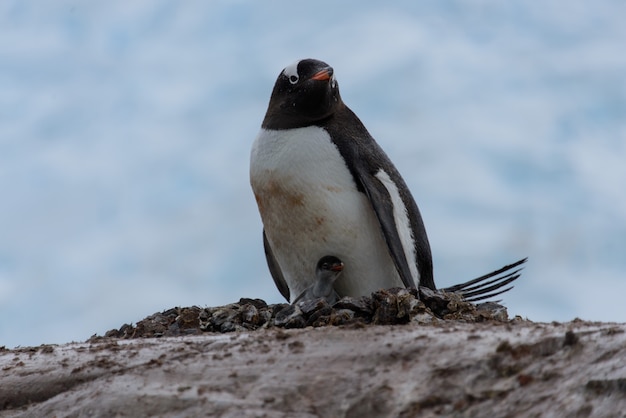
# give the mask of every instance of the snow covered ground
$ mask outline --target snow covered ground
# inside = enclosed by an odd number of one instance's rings
[[[284,66],[305,56],[321,59],[334,66],[343,96],[403,173],[422,211],[434,252],[436,281],[440,287],[468,279],[525,256],[531,257],[522,279],[504,299],[510,313],[541,321],[574,319],[626,321],[626,159],[626,46],[625,4],[619,1],[525,2],[397,2],[392,5],[372,1],[262,2],[41,2],[7,1],[0,3],[0,347],[80,340],[172,306],[215,306],[246,297],[260,297],[272,304],[281,300],[265,266],[260,236],[261,225],[248,180],[249,149],[261,122],[275,78]]]

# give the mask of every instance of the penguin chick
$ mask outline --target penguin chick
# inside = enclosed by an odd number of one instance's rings
[[[332,256],[324,256],[318,261],[316,268],[316,273],[315,282],[295,299],[294,303],[314,299],[323,298],[331,305],[335,303],[339,298],[333,287],[334,284],[341,274],[343,270],[344,266],[343,262],[336,257]]]

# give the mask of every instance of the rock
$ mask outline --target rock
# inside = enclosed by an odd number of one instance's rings
[[[297,303],[303,314],[307,318],[316,312],[322,310],[327,311],[328,314],[332,309],[328,303],[324,298],[318,298],[316,299],[306,300]]]
[[[162,337],[199,334],[205,332],[224,333],[275,327],[284,328],[301,328],[309,326],[317,327],[331,325],[335,326],[355,324],[368,324],[387,325],[412,323],[431,324],[443,319],[470,322],[483,322],[487,321],[508,322],[507,309],[498,303],[488,302],[475,305],[464,300],[458,293],[445,293],[421,287],[418,289],[393,288],[375,292],[369,297],[343,297],[331,307],[323,298],[298,302],[296,307],[286,304],[267,305],[262,299],[241,298],[238,302],[219,307],[207,308],[192,307],[186,308],[174,308],[151,315],[138,322],[136,326],[125,324],[118,329],[107,331],[104,337],[115,338],[131,338]],[[94,339],[103,338],[94,335]]]
[[[447,294],[438,292],[422,286],[420,286],[418,290],[419,290],[419,296],[420,300],[434,312],[441,312],[446,309],[450,299]]]
[[[372,323],[380,325],[387,325],[399,323],[399,318],[403,322],[408,322],[408,316],[398,316],[399,312],[398,307],[398,298],[396,293],[391,289],[389,290],[380,290],[372,293],[372,304],[374,311],[372,319]]]
[[[483,318],[485,320],[491,320],[503,322],[508,320],[508,314],[507,309],[503,306],[497,303],[491,302],[484,302],[476,305],[476,309],[478,317],[477,318],[477,322],[481,322],[479,318]]]
[[[277,312],[276,316],[274,319],[274,325],[278,327],[289,328],[302,328],[307,325],[301,310],[297,304],[295,305],[289,305],[283,309]]]
[[[363,297],[355,298],[346,296],[342,298],[333,305],[333,309],[348,309],[354,312],[355,316],[366,318],[371,318],[374,311],[372,305],[372,299],[369,297]]]
[[[355,318],[355,312],[349,309],[337,309],[329,315],[329,324],[337,326],[343,325],[352,324]]]

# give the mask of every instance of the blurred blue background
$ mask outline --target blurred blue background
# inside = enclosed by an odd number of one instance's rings
[[[441,287],[469,279],[528,255],[530,259],[522,279],[504,299],[510,313],[538,321],[582,319],[626,322],[626,52],[626,3],[619,1],[526,1],[348,2],[160,1],[40,2],[11,0],[0,2],[0,344],[8,347],[77,341],[174,306],[216,306],[247,297],[261,297],[271,304],[282,301],[266,269],[261,240],[261,224],[248,181],[249,151],[264,114],[275,78],[283,67],[300,58],[315,57],[333,65],[345,102],[355,111],[401,171],[422,210],[434,254],[436,282]]]

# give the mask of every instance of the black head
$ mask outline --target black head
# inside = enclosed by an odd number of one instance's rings
[[[336,257],[332,256],[323,256],[319,261],[316,268],[318,273],[326,271],[330,271],[337,275],[343,271],[344,265],[342,261]]]
[[[305,59],[296,62],[283,70],[278,77],[273,90],[268,108],[262,126],[267,129],[288,129],[309,126],[313,125],[331,116],[342,103],[332,67],[321,61],[313,59]]]

